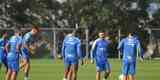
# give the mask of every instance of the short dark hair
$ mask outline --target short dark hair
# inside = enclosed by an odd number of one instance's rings
[[[101,30],[97,33],[105,33],[105,30]]]
[[[7,32],[6,30],[2,30],[4,31],[0,32],[0,36],[2,36],[8,33]]]
[[[127,34],[127,35],[131,34],[132,36],[135,32],[135,30],[133,29],[128,29]]]
[[[21,29],[19,28],[14,28],[14,33],[17,33],[21,31]]]
[[[5,30],[4,29],[1,33],[1,35],[7,34],[7,31]]]
[[[73,30],[67,30],[66,33],[69,34],[73,33],[75,31]]]
[[[34,25],[33,24],[32,29],[35,29],[39,32],[40,31],[38,26]]]

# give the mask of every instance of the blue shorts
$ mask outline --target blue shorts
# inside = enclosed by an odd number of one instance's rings
[[[19,71],[19,61],[8,61],[8,69],[12,71],[17,72]]]
[[[98,71],[102,72],[100,71],[105,71],[109,72],[111,68],[109,63],[108,62],[104,63],[96,62],[96,71],[100,72]]]
[[[0,64],[2,64],[3,52],[0,48]]]
[[[7,61],[7,56],[3,56],[2,58],[2,62],[6,68],[8,68]]]
[[[8,62],[7,60],[8,68],[9,70],[17,72],[19,71],[19,55],[15,55],[17,56],[12,57],[14,56],[7,56],[7,58]]]
[[[0,64],[2,64],[2,56],[0,52]]]
[[[122,64],[122,74],[126,76],[129,75],[130,75],[134,76],[136,71],[136,62],[129,62],[123,61]]]
[[[5,53],[0,53],[0,64],[4,64],[4,65],[7,69],[7,56],[3,54],[7,54]]]
[[[65,68],[67,68],[71,66],[71,65],[75,65],[79,63],[78,60],[74,59],[66,59],[65,58],[64,63]]]
[[[30,61],[29,54],[29,50],[25,48],[21,48],[21,57],[26,60],[27,60],[28,63]]]

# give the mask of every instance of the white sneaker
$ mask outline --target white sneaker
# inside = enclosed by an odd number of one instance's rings
[[[67,80],[65,77],[63,80]]]
[[[106,80],[104,77],[103,80]]]
[[[25,77],[24,80],[29,80],[28,77]]]

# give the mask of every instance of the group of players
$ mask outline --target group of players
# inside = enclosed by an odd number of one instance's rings
[[[120,80],[135,80],[136,66],[136,58],[137,54],[141,54],[141,49],[140,42],[136,36],[131,32],[128,32],[128,36],[120,41],[119,45],[118,46],[118,50],[122,53],[121,55],[123,56],[122,63],[122,68]],[[79,61],[81,61],[83,65],[83,62],[80,43],[80,39],[77,37],[75,37],[75,33],[69,33],[65,38],[63,42],[62,50],[62,54],[64,62],[65,68],[64,75],[64,79],[62,80],[77,80],[77,74]],[[107,36],[105,32],[104,33],[103,31],[98,33],[99,38],[95,40],[92,46],[90,53],[91,59],[91,63],[96,63],[96,80],[101,80],[101,74],[104,73],[103,80],[107,80],[107,79],[111,74],[111,67],[107,58],[107,57],[109,53],[109,46],[111,42],[110,40],[106,39]]]
[[[7,36],[7,32],[2,32],[2,37],[0,40],[0,66],[3,62],[6,67],[6,73],[5,80],[16,80],[19,69],[19,68],[23,68],[24,74],[24,80],[30,80],[28,79],[30,67],[29,48],[29,46],[33,43],[30,43],[32,38],[39,32],[39,28],[35,26],[33,26],[30,32],[26,33],[22,38],[21,31],[22,30],[16,29],[14,30],[14,34],[8,41]],[[62,47],[62,56],[64,63],[65,68],[64,75],[64,79],[62,80],[77,80],[77,75],[79,62],[80,60],[82,65],[83,63],[83,59],[81,49],[81,42],[79,38],[75,36],[75,32],[72,32],[65,36]],[[123,57],[122,62],[122,69],[121,73],[123,77],[123,79],[121,80],[135,80],[136,64],[136,56],[141,53],[141,48],[139,40],[130,32],[127,37],[121,40],[118,46],[118,50],[121,52]],[[103,79],[106,80],[110,76],[111,72],[111,67],[107,58],[107,57],[109,53],[108,51],[110,43],[112,43],[105,37],[107,36],[105,32],[99,32],[98,34],[99,38],[95,40],[92,46],[90,53],[91,59],[91,63],[96,63],[96,80],[101,80],[101,74],[104,73]],[[19,66],[19,60],[21,56],[22,63]]]
[[[22,68],[24,72],[24,80],[28,80],[29,73],[30,67],[29,49],[29,48],[32,37],[34,37],[34,35],[35,35],[39,32],[39,28],[37,26],[33,26],[30,32],[26,33],[22,38],[22,31],[20,29],[16,28],[15,27],[14,32],[13,37],[12,35],[10,39],[7,39],[8,34],[7,31],[2,31],[2,36],[0,40],[0,67],[1,69],[1,65],[4,64],[6,68],[6,71],[5,80],[16,80],[17,76],[18,73],[20,68]],[[21,58],[21,64],[19,63],[20,61]]]

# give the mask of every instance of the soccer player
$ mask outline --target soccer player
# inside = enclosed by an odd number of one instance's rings
[[[136,71],[136,57],[139,52],[139,55],[141,51],[140,50],[141,48],[139,40],[133,36],[132,32],[129,32],[128,36],[120,41],[119,46],[118,44],[118,48],[121,52],[123,56],[122,63],[122,70],[123,80],[135,80],[134,76]]]
[[[65,69],[64,74],[64,79],[62,80],[77,80],[77,75],[78,69],[79,59],[83,60],[82,59],[81,48],[81,43],[79,38],[75,37],[75,33],[74,32],[69,34],[65,37],[65,38],[63,42],[62,49],[62,56],[64,60]]]
[[[39,32],[39,28],[37,26],[33,26],[30,32],[26,33],[23,37],[22,42],[22,46],[21,50],[22,56],[22,62],[20,66],[22,68],[24,68],[24,73],[25,75],[24,80],[28,80],[30,67],[30,55],[29,57],[30,51],[29,53],[30,47],[29,46],[33,44],[32,41],[33,41],[33,37]]]
[[[91,51],[91,63],[94,63],[94,59],[96,63],[96,80],[100,80],[101,78],[101,73],[104,72],[104,80],[106,80],[110,74],[111,72],[110,64],[109,63],[107,59],[108,52],[110,41],[106,39],[105,40],[106,34],[104,32],[100,32],[99,34],[99,38],[95,40],[92,46]]]
[[[8,69],[7,62],[7,58],[6,45],[8,43],[7,36],[8,35],[6,31],[2,31],[2,38],[0,38],[0,69],[2,64],[3,63],[6,68],[6,73]]]
[[[16,29],[14,32],[14,34],[9,41],[7,45],[7,47],[10,48],[6,51],[8,51],[7,57],[8,69],[6,76],[6,80],[16,80],[19,68],[19,57],[20,49],[21,41],[19,37],[20,33],[20,30]]]

